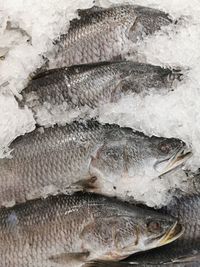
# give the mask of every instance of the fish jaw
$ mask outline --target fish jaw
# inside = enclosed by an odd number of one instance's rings
[[[170,243],[171,243],[176,240],[181,236],[183,235],[184,231],[184,227],[176,221],[168,231],[157,240],[152,241],[152,240],[146,242],[144,241],[142,245],[143,245],[144,248],[137,251],[136,252],[144,251],[152,249],[166,245]]]
[[[172,227],[161,239],[158,244],[158,246],[162,246],[170,243],[174,241],[180,237],[184,232],[184,228],[176,221],[174,225]]]
[[[180,149],[173,155],[173,156],[168,159],[161,161],[155,163],[154,168],[161,174],[159,175],[163,175],[174,169],[183,165],[192,155],[191,149],[187,147]]]

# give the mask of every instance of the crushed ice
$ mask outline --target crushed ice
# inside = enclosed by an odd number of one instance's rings
[[[143,42],[138,44],[138,50],[142,61],[163,66],[180,67],[183,71],[185,79],[176,86],[175,90],[165,95],[161,91],[144,97],[140,95],[125,97],[117,104],[109,104],[102,106],[99,112],[101,122],[117,123],[122,126],[129,126],[150,135],[179,138],[191,145],[194,155],[187,166],[194,170],[200,166],[200,57],[200,6],[198,0],[182,0],[180,5],[180,0],[135,0],[128,3],[144,5],[163,10],[170,13],[175,19],[179,20],[176,27],[172,27],[148,38]],[[0,129],[0,156],[5,156],[8,144],[18,136],[33,130],[35,126],[33,115],[27,108],[23,110],[19,108],[14,96],[20,97],[20,93],[26,85],[34,71],[44,63],[43,55],[52,48],[52,41],[61,33],[66,31],[69,24],[69,20],[75,17],[77,8],[90,8],[93,4],[93,0],[80,0],[73,2],[64,0],[60,0],[58,5],[56,1],[20,0],[14,3],[10,0],[4,1],[0,0]],[[152,206],[164,204],[169,200],[168,194],[170,190],[185,186],[183,175],[174,174],[168,178],[145,182],[145,184],[141,184],[139,180],[135,183],[130,193],[130,183],[126,182],[116,186],[121,193],[126,192],[128,196],[134,194],[135,198]],[[114,3],[122,3],[122,0],[99,0],[95,2],[103,6],[108,6]],[[64,122],[64,116],[58,110],[57,118]],[[50,123],[47,109],[40,112],[47,112],[46,123]],[[106,187],[107,191],[112,190]]]

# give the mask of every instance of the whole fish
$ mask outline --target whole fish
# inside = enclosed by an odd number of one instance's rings
[[[108,61],[121,58],[131,52],[136,52],[135,43],[140,39],[161,29],[161,27],[169,25],[172,21],[169,17],[169,15],[159,10],[135,5],[120,5],[108,8],[103,8],[95,6],[92,8],[84,10],[78,10],[79,18],[71,21],[68,32],[55,41],[55,54],[53,58],[49,55],[46,56],[50,59],[50,64],[52,63],[58,67],[65,66],[70,66],[76,64],[95,63],[93,62]]]
[[[65,113],[65,119],[69,122],[71,118],[78,116],[82,111],[82,116],[92,109],[96,108],[102,104],[110,102],[115,102],[123,96],[132,93],[144,93],[153,88],[156,89],[168,89],[172,87],[174,80],[180,80],[182,74],[177,71],[173,71],[156,66],[128,61],[121,61],[117,62],[106,62],[98,64],[92,64],[75,66],[51,70],[47,71],[36,76],[22,92],[23,98],[22,105],[26,104],[34,113],[38,124],[43,125],[47,123],[51,120],[51,123],[58,122],[59,118],[63,118]],[[47,114],[49,114],[50,120],[48,118]]]
[[[130,254],[160,246],[170,243],[182,235],[183,229],[172,216],[164,216],[154,211],[150,211],[112,199],[98,195],[81,193],[72,195],[59,195],[42,199],[34,200],[19,204],[11,208],[2,208],[0,211],[0,238],[1,242],[0,251],[1,267],[51,267],[66,266],[70,267],[87,266],[83,263],[93,260],[103,260],[116,261],[125,258]]]
[[[17,139],[10,145],[11,153],[11,158],[4,158],[0,160],[0,204],[9,205],[6,202],[14,201],[19,202],[24,201],[28,198],[33,198],[47,192],[51,193],[55,191],[55,188],[63,190],[67,187],[74,185],[75,188],[89,190],[106,194],[117,192],[124,183],[130,188],[130,182],[134,185],[134,178],[139,176],[144,181],[146,177],[156,177],[171,170],[184,163],[191,153],[185,143],[177,139],[169,139],[152,136],[148,137],[141,133],[135,132],[129,128],[121,128],[116,125],[102,125],[95,121],[88,121],[84,123],[76,122],[60,127],[48,128],[36,130]]]

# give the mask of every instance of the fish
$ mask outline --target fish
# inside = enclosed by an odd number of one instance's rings
[[[180,239],[174,242],[174,244],[169,245],[164,249],[159,249],[132,257],[127,261],[137,263],[138,266],[148,266],[146,267],[155,266],[176,266],[174,267],[196,266],[196,267],[200,265],[200,196],[199,192],[194,191],[192,195],[190,191],[188,195],[184,194],[178,197],[174,197],[171,202],[168,206],[163,208],[162,211],[164,213],[175,217],[182,224],[184,228],[184,232]]]
[[[146,176],[154,178],[175,168],[181,167],[190,156],[192,152],[189,146],[179,139],[156,137],[155,136],[149,137],[139,132],[135,132],[130,128],[124,128],[114,124],[102,124],[93,120],[84,122],[75,122],[61,126],[57,126],[50,128],[38,128],[32,132],[19,137],[10,144],[10,157],[0,159],[0,205],[11,205],[12,201],[15,203],[23,202],[30,198],[34,198],[47,193],[51,194],[55,191],[60,190],[78,190],[89,191],[106,194],[118,194],[122,184],[126,181],[129,190],[130,184],[134,184],[134,178],[139,177],[144,180]]]
[[[55,267],[60,266],[77,267],[82,266],[86,267],[88,262],[92,260],[100,260],[117,261],[126,257],[133,253],[165,245],[175,240],[181,236],[183,232],[183,228],[173,217],[160,214],[152,210],[148,210],[111,198],[100,195],[83,193],[76,193],[72,195],[66,195],[62,194],[42,199],[29,200],[25,203],[18,204],[13,207],[0,209],[0,234],[1,244],[0,249],[1,267],[27,267],[31,266],[38,267]]]
[[[83,116],[102,104],[113,102],[117,102],[123,96],[133,93],[148,93],[153,88],[157,90],[165,89],[167,91],[173,88],[173,85],[175,81],[181,80],[182,75],[179,70],[172,70],[153,65],[128,61],[119,61],[117,62],[106,62],[91,64],[86,64],[54,69],[43,72],[35,76],[28,85],[22,92],[23,100],[19,102],[21,107],[27,106],[32,110],[36,120],[39,125],[45,125],[45,123],[49,123],[49,119],[47,119],[47,114],[49,114],[52,123],[58,122],[59,118],[63,118],[65,113],[65,119],[70,121],[71,115],[73,119],[74,112],[77,111],[77,116]]]
[[[66,34],[62,34],[59,38],[54,41],[54,51],[46,55],[49,61],[50,68],[57,66],[58,67],[62,67],[81,64],[93,63],[103,61],[110,61],[118,59],[122,59],[129,53],[136,53],[137,49],[135,45],[137,41],[160,30],[164,26],[168,26],[173,22],[168,13],[159,10],[141,6],[133,5],[120,5],[104,8],[95,6],[89,9],[81,10],[77,11],[79,18],[71,21],[69,28]]]

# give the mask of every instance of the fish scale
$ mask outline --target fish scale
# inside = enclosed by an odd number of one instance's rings
[[[80,122],[76,122],[62,126],[56,126],[53,128],[38,129],[17,139],[10,145],[11,153],[11,158],[4,158],[0,160],[0,205],[8,205],[9,201],[23,202],[27,199],[45,195],[60,190],[64,190],[70,187],[81,190],[93,190],[96,192],[109,192],[110,188],[117,187],[115,195],[120,194],[120,190],[124,177],[129,177],[131,183],[134,185],[134,178],[139,176],[143,179],[152,179],[158,176],[163,172],[168,171],[165,168],[172,159],[174,162],[170,168],[176,167],[182,164],[187,159],[188,151],[187,145],[180,140],[155,137],[148,137],[141,133],[135,132],[129,128],[122,128],[116,125],[103,125],[93,120],[84,123]],[[156,168],[161,164],[161,170]],[[167,149],[163,151],[163,147]]]
[[[78,14],[79,18],[71,21],[69,29],[67,33],[62,35],[59,39],[55,41],[55,57],[51,58],[47,56],[50,61],[50,67],[55,66],[59,67],[64,66],[70,66],[76,64],[81,64],[104,61],[109,61],[120,57],[124,57],[128,52],[132,51],[136,52],[134,46],[137,41],[146,35],[151,34],[161,29],[162,26],[169,25],[172,21],[167,14],[159,10],[132,5],[121,5],[108,8],[95,7],[85,10],[79,10]]]
[[[59,195],[51,197],[29,201],[23,204],[19,204],[11,208],[2,208],[0,211],[0,236],[1,244],[0,249],[1,267],[14,267],[18,266],[23,267],[55,267],[59,266],[78,267],[85,266],[84,263],[93,259],[100,259],[115,250],[122,257],[127,257],[130,253],[141,249],[138,244],[134,244],[135,238],[135,226],[140,232],[138,238],[141,243],[145,237],[149,241],[149,245],[145,249],[159,245],[161,236],[165,236],[168,231],[171,230],[176,221],[175,219],[169,216],[164,216],[154,211],[147,211],[135,206],[126,204],[114,199],[92,194],[81,193],[70,195]],[[149,221],[161,224],[161,228],[155,233],[150,232],[147,225]],[[118,240],[118,246],[115,246],[114,238],[120,233]],[[174,237],[178,237],[181,228],[178,228],[178,232],[174,232]],[[126,253],[126,246],[131,247]],[[116,231],[116,235],[112,234]]]
[[[98,127],[94,122],[91,129],[86,125],[80,124],[80,128],[77,128],[78,124],[74,123],[73,125],[59,128],[60,127],[45,129],[45,134],[41,133],[37,130],[36,131],[18,139],[12,143],[11,148],[12,150],[14,148],[11,159],[0,159],[1,181],[3,182],[2,193],[0,197],[1,201],[4,199],[20,201],[26,201],[26,192],[34,191],[44,186],[52,185],[63,185],[63,183],[69,184],[74,181],[88,175],[88,167],[90,159],[90,154],[92,154],[95,144],[103,138],[104,127]],[[75,153],[71,153],[73,147]],[[16,184],[12,184],[14,180]]]
[[[84,117],[90,111],[100,107],[100,105],[112,102],[116,102],[124,96],[131,94],[148,94],[152,89],[167,91],[171,90],[175,81],[180,80],[181,74],[179,71],[171,70],[148,64],[139,63],[128,61],[120,61],[116,62],[106,62],[94,64],[75,66],[51,70],[40,74],[34,78],[22,92],[23,100],[19,103],[23,106],[26,105],[33,111],[35,119],[39,125],[46,124],[43,122],[52,123],[56,123],[58,117],[65,117],[65,122],[70,121],[70,115],[77,111],[78,113],[77,117],[80,116]],[[47,117],[47,113],[50,117],[48,121]]]

